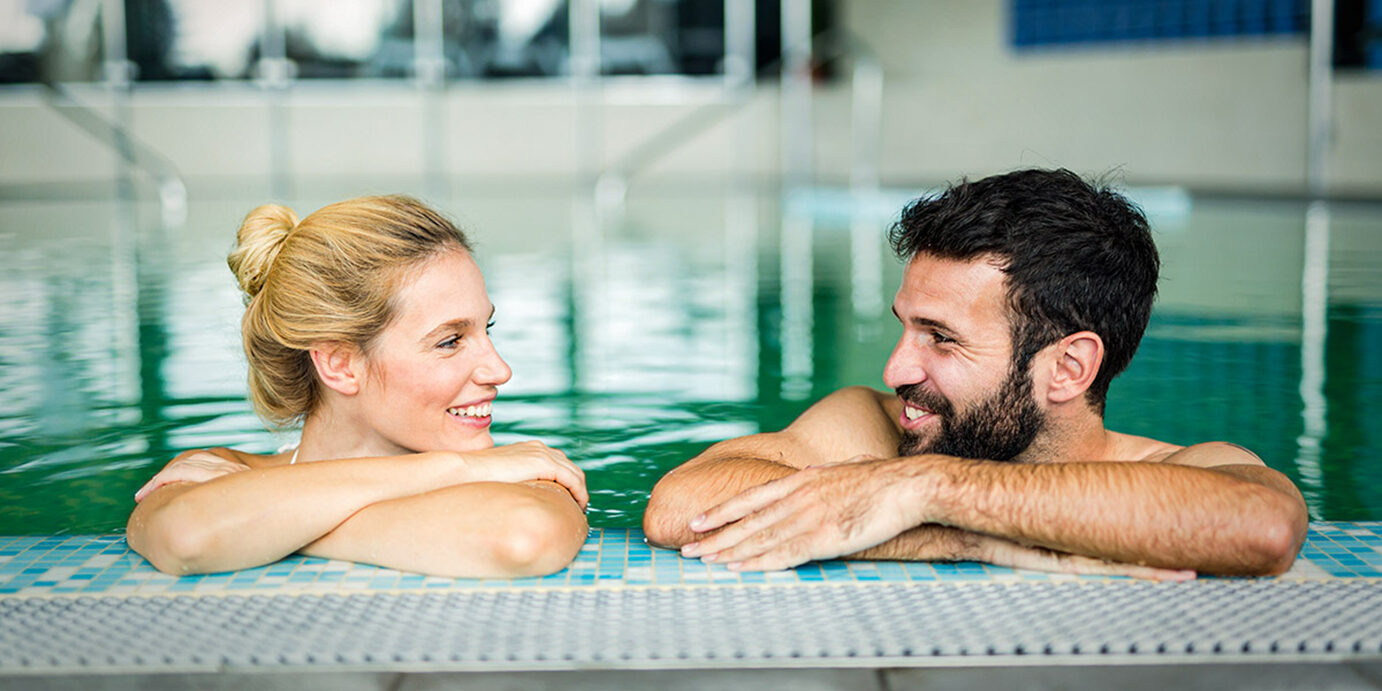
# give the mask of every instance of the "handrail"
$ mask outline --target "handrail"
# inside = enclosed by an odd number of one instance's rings
[[[148,175],[157,187],[163,223],[171,228],[180,225],[186,220],[187,206],[187,193],[184,181],[172,162],[149,146],[134,138],[125,126],[113,121],[96,109],[82,102],[66,87],[50,81],[43,81],[46,96],[45,103],[98,141],[108,146],[126,163]]]
[[[745,93],[754,80],[753,69],[728,82],[725,89],[734,95],[732,99],[702,105],[666,127],[603,168],[596,181],[596,190],[623,189],[633,176],[748,103]],[[852,57],[851,86],[855,93],[851,109],[860,110],[863,102],[872,103],[874,115],[881,112],[883,73],[881,63],[870,47],[863,41],[845,30],[833,29],[816,34],[812,40],[812,55],[818,59],[827,60],[843,57]],[[868,183],[870,178],[876,181],[878,146],[868,146],[855,121],[854,145],[856,158],[867,154],[875,159],[870,167],[856,159],[851,172],[851,184]],[[767,69],[780,69],[782,57],[767,65]],[[876,121],[872,129],[876,135]]]

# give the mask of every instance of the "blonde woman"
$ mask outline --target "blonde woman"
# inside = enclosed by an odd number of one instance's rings
[[[127,527],[128,544],[162,571],[177,574],[225,571],[262,565],[294,553],[371,563],[399,569],[448,576],[521,576],[556,572],[572,560],[588,533],[583,509],[588,499],[582,471],[560,452],[535,441],[496,447],[490,435],[491,402],[512,373],[487,336],[493,310],[466,237],[447,220],[415,200],[398,196],[361,198],[327,206],[300,221],[289,208],[270,204],[247,215],[228,261],[244,293],[243,342],[249,366],[249,392],[256,412],[273,426],[303,426],[299,446],[275,455],[255,455],[222,448],[182,453],[141,489]]]

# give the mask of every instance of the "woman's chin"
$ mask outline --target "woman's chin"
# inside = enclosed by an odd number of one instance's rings
[[[449,439],[440,444],[436,450],[442,450],[458,452],[473,451],[478,451],[493,448],[495,443],[491,435],[487,431],[479,434],[470,435],[463,439]]]

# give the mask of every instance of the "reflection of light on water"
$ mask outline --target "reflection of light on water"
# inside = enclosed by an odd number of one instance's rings
[[[813,349],[812,334],[813,312],[812,298],[813,286],[812,221],[809,217],[789,214],[783,218],[780,245],[780,282],[782,318],[781,328],[782,398],[789,400],[802,400],[810,394],[813,369]]]
[[[881,217],[860,210],[854,214],[850,227],[851,267],[851,301],[855,318],[867,322],[876,320],[882,312],[883,296],[883,275],[882,258],[884,250],[884,233],[881,227]]]
[[[491,332],[496,348],[513,370],[512,380],[500,389],[501,398],[514,395],[561,393],[572,389],[571,370],[567,363],[570,341],[566,323],[569,317],[566,300],[569,263],[556,254],[523,254],[481,255],[490,300],[496,305],[495,325]]]
[[[1322,443],[1327,434],[1327,403],[1325,394],[1328,287],[1329,245],[1329,211],[1321,201],[1309,205],[1306,216],[1304,264],[1301,287],[1302,294],[1301,377],[1300,390],[1304,431],[1297,439],[1299,448],[1296,463],[1304,495],[1312,517],[1319,518],[1321,514],[1320,495],[1323,488]]]
[[[758,275],[758,201],[756,195],[746,194],[732,195],[726,200],[724,261],[725,267],[724,337],[725,351],[738,360],[741,370],[742,395],[739,400],[750,400],[758,396],[757,381],[759,359],[757,319]]]

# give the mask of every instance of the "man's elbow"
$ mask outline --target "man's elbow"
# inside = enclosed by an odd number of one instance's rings
[[[505,575],[512,577],[542,576],[559,571],[569,565],[586,541],[588,526],[584,514],[572,503],[570,507],[559,507],[539,505],[517,509],[512,517],[514,527],[501,537],[494,547],[495,560]]]
[[[1236,572],[1225,575],[1262,576],[1275,576],[1286,572],[1293,566],[1303,543],[1308,529],[1308,514],[1303,501],[1299,496],[1291,497],[1279,492],[1274,492],[1260,520],[1254,522],[1247,540],[1245,558]]]
[[[1290,569],[1294,563],[1305,539],[1308,528],[1308,516],[1303,501],[1295,497],[1293,502],[1289,499],[1282,501],[1279,508],[1270,519],[1264,522],[1258,534],[1257,550],[1261,566],[1260,575],[1279,575]]]
[[[672,549],[678,549],[683,545],[694,540],[687,525],[691,517],[687,515],[682,504],[676,501],[679,493],[675,486],[676,480],[671,476],[666,476],[654,486],[644,513],[642,524],[647,541],[654,546]]]

